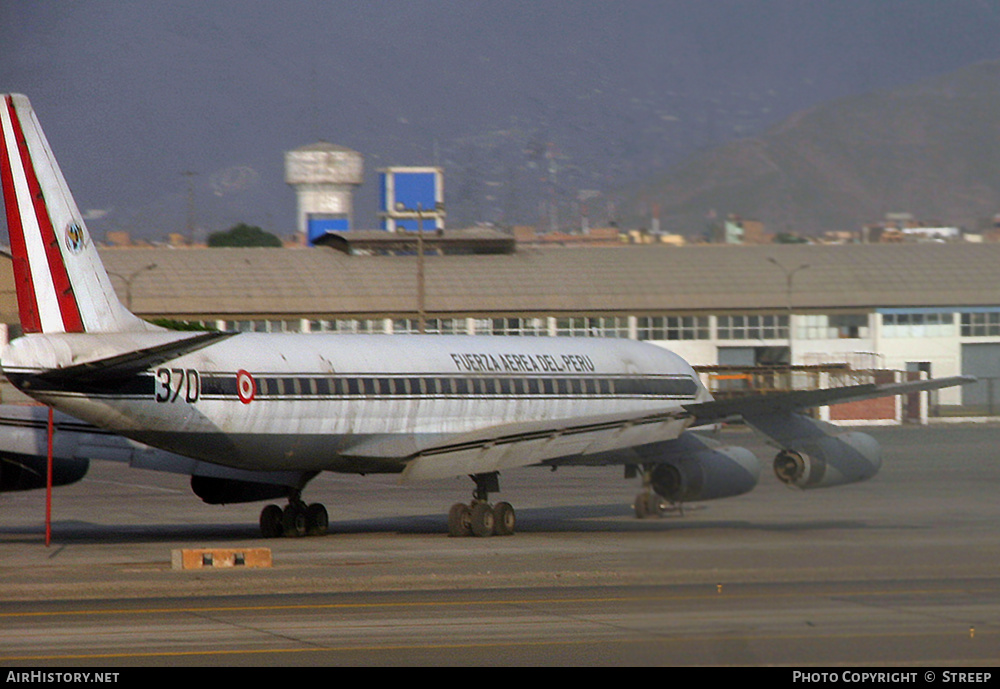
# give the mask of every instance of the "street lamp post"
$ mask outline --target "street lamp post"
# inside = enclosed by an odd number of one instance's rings
[[[141,273],[155,269],[158,264],[152,263],[135,270],[127,276],[125,276],[111,271],[107,271],[110,276],[116,277],[123,281],[125,285],[126,307],[130,312],[132,309],[132,283]]]
[[[785,274],[786,282],[786,315],[788,331],[788,343],[789,365],[793,364],[792,353],[792,299],[793,281],[795,274],[810,267],[809,264],[802,264],[793,269],[788,269],[776,259],[772,257],[768,257],[768,261],[776,266]]]
[[[405,207],[403,203],[396,203],[396,211],[400,213],[409,212],[415,212],[418,223],[417,262],[417,296],[418,330],[419,334],[425,334],[426,311],[425,308],[425,278],[423,228],[423,210],[422,203],[417,204],[415,210],[411,211]]]
[[[417,279],[418,309],[418,330],[419,334],[425,334],[425,329],[426,314],[425,305],[425,276],[423,230],[423,211],[422,204],[418,203],[416,209],[418,224],[418,248]]]

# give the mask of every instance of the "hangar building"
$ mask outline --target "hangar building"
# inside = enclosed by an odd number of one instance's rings
[[[720,366],[848,364],[851,368],[922,372],[934,378],[969,373],[983,380],[977,385],[939,391],[938,405],[992,404],[992,378],[1000,378],[1000,244],[937,244],[706,246],[673,247],[652,245],[599,248],[524,249],[508,254],[426,256],[424,285],[428,333],[531,336],[622,337],[645,340],[668,347],[698,366]],[[325,247],[306,249],[104,249],[101,254],[123,301],[142,317],[195,321],[223,329],[263,331],[390,333],[417,333],[416,256],[356,256]],[[16,335],[17,319],[9,257],[1,263],[0,316]]]

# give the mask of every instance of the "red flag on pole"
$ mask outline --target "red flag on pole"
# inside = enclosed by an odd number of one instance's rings
[[[53,467],[53,409],[49,406],[48,411],[47,438],[47,479],[46,502],[45,529],[45,543],[47,547],[50,545],[51,535],[51,515],[52,493]]]

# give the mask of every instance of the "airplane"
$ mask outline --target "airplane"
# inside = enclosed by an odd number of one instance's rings
[[[489,501],[499,488],[499,474],[525,466],[622,465],[626,476],[643,480],[634,508],[638,517],[657,512],[665,505],[729,497],[749,492],[758,483],[762,463],[746,448],[725,445],[691,430],[739,418],[779,448],[773,465],[779,480],[802,489],[835,486],[870,479],[881,467],[880,447],[872,437],[810,418],[804,410],[833,403],[938,389],[971,381],[960,377],[895,384],[872,384],[715,400],[686,360],[660,346],[625,339],[193,332],[170,331],[141,320],[121,304],[27,97],[8,93],[0,109],[0,167],[22,335],[9,342],[0,358],[3,373],[19,390],[60,413],[57,434],[73,440],[54,453],[70,480],[81,470],[68,461],[101,452],[148,459],[145,466],[191,474],[194,491],[207,502],[229,503],[287,499],[286,507],[271,503],[260,512],[260,529],[266,537],[327,533],[330,518],[324,505],[303,500],[303,489],[319,472],[396,473],[405,481],[472,477],[472,501],[454,503],[447,516],[450,536],[483,536],[514,534],[517,519],[511,503]],[[25,415],[18,462],[39,454],[39,411]]]

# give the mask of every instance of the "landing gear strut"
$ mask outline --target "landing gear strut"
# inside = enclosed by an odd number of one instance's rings
[[[453,537],[475,536],[479,537],[512,535],[515,531],[516,519],[514,508],[507,502],[501,502],[494,505],[489,504],[488,496],[490,492],[499,492],[499,476],[497,472],[470,476],[476,484],[471,504],[457,503],[451,507],[448,517],[448,534]]]
[[[328,513],[324,505],[318,503],[306,504],[297,492],[290,497],[288,505],[283,509],[277,505],[271,504],[263,508],[260,515],[260,531],[265,538],[315,536],[325,535],[328,531],[329,525]]]
[[[641,519],[652,517],[661,517],[669,512],[676,511],[683,517],[683,503],[676,503],[663,497],[657,493],[652,484],[652,473],[654,466],[647,465],[642,467],[641,471],[643,487],[634,499],[633,508],[636,518]],[[638,468],[631,468],[631,472],[627,471],[626,477],[632,477],[638,472]]]
[[[671,509],[671,504],[650,488],[645,488],[634,498],[633,507],[636,518],[641,519],[654,516],[661,517]]]

